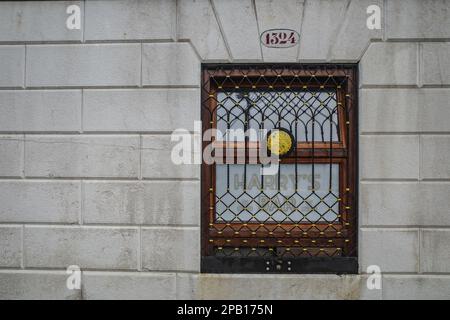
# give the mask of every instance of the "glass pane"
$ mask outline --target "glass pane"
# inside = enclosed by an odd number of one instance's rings
[[[269,130],[280,127],[290,130],[297,142],[320,142],[339,141],[337,100],[335,91],[260,91],[240,92],[222,91],[217,93],[218,104],[216,109],[217,129],[224,134],[225,140],[227,129],[239,129],[244,130],[244,125],[247,120],[249,128],[257,130],[263,128]]]
[[[260,174],[261,165],[216,165],[216,222],[252,222],[301,223],[332,222],[338,220],[339,210],[339,164],[281,164],[279,174],[262,176]]]

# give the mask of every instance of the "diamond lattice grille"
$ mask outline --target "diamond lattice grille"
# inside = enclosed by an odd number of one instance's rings
[[[356,257],[356,134],[355,67],[346,65],[289,65],[283,66],[251,65],[209,65],[203,67],[202,104],[203,130],[218,129],[220,133],[214,142],[225,148],[222,162],[202,166],[202,256],[229,257],[243,258],[248,257]],[[265,165],[251,152],[264,147],[265,135],[235,137],[231,133],[235,130],[246,131],[250,129],[265,131],[269,134],[275,130],[284,130],[293,139],[290,152],[280,158],[277,173],[272,175],[262,175],[261,170]],[[235,158],[239,151],[244,152],[244,160]],[[230,158],[224,158],[230,151],[235,162],[229,163]]]

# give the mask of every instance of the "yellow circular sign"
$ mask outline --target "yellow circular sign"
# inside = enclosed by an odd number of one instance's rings
[[[282,128],[278,128],[280,129],[275,129],[270,131],[267,140],[267,147],[270,152],[276,155],[281,156],[286,155],[291,152],[294,146],[294,141],[293,137],[290,132]]]

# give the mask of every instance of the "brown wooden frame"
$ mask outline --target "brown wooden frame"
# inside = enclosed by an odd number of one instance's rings
[[[339,185],[340,199],[339,212],[340,218],[338,223],[282,223],[282,232],[279,223],[265,223],[262,229],[260,223],[251,222],[245,223],[218,223],[214,221],[215,211],[215,165],[202,164],[202,214],[201,223],[202,243],[201,250],[202,258],[213,256],[213,247],[222,245],[244,247],[257,246],[263,240],[266,245],[275,246],[282,241],[283,245],[294,246],[304,246],[321,248],[334,247],[342,248],[342,257],[357,258],[357,112],[357,82],[355,65],[278,65],[273,69],[265,70],[264,76],[275,81],[275,86],[259,85],[254,89],[265,88],[278,88],[276,80],[280,80],[279,87],[283,89],[284,82],[295,77],[306,78],[310,77],[325,78],[341,78],[344,84],[333,88],[337,94],[339,127],[341,138],[339,142],[301,142],[297,144],[297,153],[281,159],[280,163],[311,163],[313,157],[315,163],[330,163],[330,154],[333,162],[339,164]],[[203,131],[216,126],[216,117],[209,114],[204,110],[214,110],[216,99],[207,99],[215,96],[218,90],[228,88],[234,89],[232,85],[219,86],[211,78],[227,78],[241,80],[247,78],[259,78],[262,74],[254,70],[262,65],[249,65],[247,69],[241,65],[235,69],[226,64],[224,70],[215,70],[212,77],[210,70],[218,65],[204,65],[202,72],[202,113]],[[259,148],[247,142],[239,142],[227,145],[233,149],[247,148]],[[331,85],[322,84],[309,86],[315,89],[327,88]],[[240,83],[238,88],[253,88],[249,83]],[[204,148],[210,142],[202,142]],[[202,263],[202,271],[208,271],[208,268],[204,268]],[[214,142],[221,145],[225,142]],[[270,64],[267,68],[274,68]]]

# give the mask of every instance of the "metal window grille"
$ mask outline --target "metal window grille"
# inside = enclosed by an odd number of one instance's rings
[[[283,273],[357,273],[357,267],[357,136],[356,65],[222,65],[203,65],[202,70],[202,115],[203,131],[214,128],[225,134],[217,137],[215,143],[223,146],[235,156],[239,150],[244,152],[245,160],[238,163],[202,164],[202,272]],[[261,137],[232,140],[227,135],[228,129],[244,130],[253,129],[284,130],[293,138],[291,153],[280,158],[277,174],[270,176],[260,174],[261,163],[252,161],[251,151],[262,147]],[[208,142],[203,142],[204,149]]]

